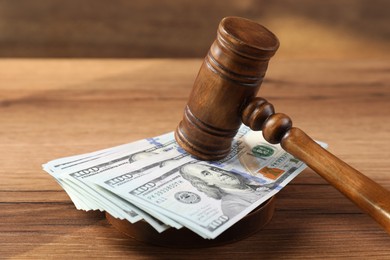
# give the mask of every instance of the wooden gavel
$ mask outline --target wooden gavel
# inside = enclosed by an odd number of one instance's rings
[[[287,115],[280,113],[275,113],[273,106],[264,99],[256,96],[266,72],[270,58],[274,55],[279,46],[279,41],[274,34],[259,24],[246,19],[235,17],[227,17],[222,20],[217,31],[217,37],[204,60],[194,84],[183,118],[175,132],[175,137],[177,141],[187,152],[203,160],[216,160],[224,158],[230,151],[232,141],[242,122],[253,130],[262,130],[265,140],[273,144],[280,143],[283,149],[305,163],[384,227],[386,231],[390,234],[390,192],[341,160],[320,146],[301,130],[292,126],[292,121]]]

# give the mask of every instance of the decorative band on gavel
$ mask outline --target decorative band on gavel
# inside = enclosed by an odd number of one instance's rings
[[[204,160],[216,160],[224,158],[230,151],[232,141],[242,122],[253,130],[261,130],[265,139],[272,144],[280,143],[284,150],[304,162],[321,176],[372,217],[390,233],[390,192],[341,160],[320,146],[301,130],[292,126],[292,121],[287,115],[274,112],[274,107],[264,99],[256,96],[265,75],[270,58],[274,55],[279,46],[279,41],[274,34],[259,24],[246,19],[235,17],[227,17],[222,20],[218,28],[217,37],[204,60],[194,84],[187,106],[185,107],[183,119],[175,131],[175,137],[180,146],[194,156]]]

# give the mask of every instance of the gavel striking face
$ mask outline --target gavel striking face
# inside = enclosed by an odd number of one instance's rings
[[[270,58],[274,55],[279,46],[279,42],[276,36],[264,27],[252,21],[236,17],[227,17],[222,20],[218,28],[217,37],[204,60],[194,84],[190,97],[184,112],[184,116],[175,132],[176,142],[189,153],[200,159],[207,160],[216,160],[224,158],[230,151],[232,141],[242,122],[253,130],[261,130],[265,139],[272,144],[280,143],[282,148],[305,163],[372,217],[390,234],[390,192],[321,147],[301,130],[292,126],[292,122],[289,117],[281,113],[274,113],[274,107],[264,99],[256,96],[265,75]]]

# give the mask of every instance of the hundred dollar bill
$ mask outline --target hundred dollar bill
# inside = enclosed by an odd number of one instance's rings
[[[97,176],[115,168],[119,170],[124,166],[131,164],[138,161],[142,161],[143,166],[149,170],[144,172],[144,174],[150,171],[159,164],[149,160],[157,155],[166,153],[175,148],[179,148],[173,137],[173,132],[168,134],[153,138],[146,139],[122,146],[118,149],[117,147],[79,156],[74,156],[61,159],[55,160],[44,165],[45,169],[56,178],[61,185],[66,190],[78,209],[91,210],[104,210],[108,212],[113,216],[122,219],[126,219],[133,223],[140,220],[140,214],[145,219],[160,232],[167,228],[160,221],[155,220],[145,213],[149,210],[143,205],[137,208],[130,204],[123,205],[123,199],[118,198],[115,194],[110,193],[93,184],[81,181],[79,180],[86,180],[92,176]],[[168,225],[178,228],[183,226],[163,216],[157,217]],[[243,127],[238,133],[237,137],[241,137],[249,130]],[[166,159],[161,165],[169,163]],[[174,156],[181,155],[180,153]]]
[[[72,190],[79,193],[81,197],[87,198],[90,203],[91,207],[97,207],[106,211],[115,217],[121,218],[125,218],[133,223],[143,218],[160,232],[168,227],[159,221],[152,218],[143,211],[113,194],[96,185],[80,180],[86,180],[92,176],[97,176],[100,174],[104,174],[112,169],[122,170],[124,166],[133,164],[138,161],[133,159],[135,154],[136,155],[143,153],[144,157],[146,153],[151,152],[157,156],[161,152],[166,152],[170,149],[165,149],[169,146],[173,146],[171,141],[166,145],[155,144],[154,147],[139,151],[132,151],[112,154],[108,156],[103,157],[96,160],[84,163],[66,170],[62,170],[60,175],[56,177],[73,188]],[[147,159],[146,162],[142,162],[142,165],[146,165],[150,168],[153,168],[153,160]],[[165,222],[169,225],[179,228],[182,226],[173,221],[169,220]],[[160,217],[160,220],[164,220],[164,217]]]
[[[174,140],[172,133],[167,134],[167,138],[163,142],[152,139],[147,143],[138,141],[139,145],[129,144],[79,156],[75,156],[50,162],[43,167],[55,177],[70,195],[76,206],[105,210],[115,217],[126,219],[133,223],[142,218],[146,220],[160,232],[164,231],[169,226],[179,228],[183,225],[205,238],[214,238],[274,194],[305,168],[305,165],[286,153],[278,146],[269,145],[261,137],[261,133],[251,133],[247,127],[241,127],[233,142],[232,151],[224,160],[213,162],[200,162],[182,151]],[[225,187],[222,183],[212,184],[211,178],[227,181],[236,179],[245,184],[240,188]],[[186,172],[194,173],[199,172],[211,177],[202,177],[198,179],[207,180],[206,184],[194,181],[190,174],[182,174]],[[206,186],[214,186],[220,190],[224,196],[217,197],[207,191]],[[181,204],[195,204],[186,206]],[[270,171],[277,172],[272,175]]]
[[[82,163],[69,169],[63,169],[61,176],[56,177],[71,186],[73,182],[73,190],[81,190],[85,193],[81,197],[93,197],[89,200],[95,202],[97,201],[92,198],[102,196],[104,197],[98,201],[104,201],[109,200],[115,204],[118,200],[113,198],[114,194],[110,193],[105,195],[106,191],[88,181],[90,179],[99,178],[99,176],[113,169],[120,171],[125,177],[128,170],[128,166],[133,163],[139,161],[143,169],[142,174],[144,175],[150,173],[155,169],[179,159],[189,154],[177,152],[173,153],[171,157],[158,157],[157,155],[167,153],[173,149],[181,150],[170,134],[169,139],[165,139],[165,143],[161,144],[154,141],[154,146],[150,147],[146,147],[146,149],[139,151],[139,148],[136,152],[129,150],[123,151],[102,157],[96,160]],[[181,225],[163,216],[155,216],[168,225],[177,228],[181,228]],[[248,132],[248,128],[242,127],[237,134],[237,138],[240,138]],[[144,205],[137,206],[147,212],[151,211]],[[138,218],[130,221],[133,222],[140,220]],[[156,160],[152,159],[153,157],[156,157]],[[125,212],[129,212],[128,208]],[[133,211],[137,211],[135,208]]]
[[[62,171],[67,169],[71,170],[78,167],[82,167],[82,165],[91,162],[95,162],[100,159],[119,152],[129,150],[134,153],[141,152],[150,152],[154,150],[158,153],[158,149],[168,149],[168,146],[173,144],[173,132],[157,136],[157,137],[145,139],[134,142],[113,147],[89,153],[66,157],[50,161],[42,166],[45,171],[52,175],[67,193],[74,203],[77,209],[87,210],[104,210],[101,206],[97,205],[96,200],[92,200],[83,194],[80,194],[77,188],[75,189],[74,185],[58,177],[62,172]]]
[[[176,144],[173,137],[173,132],[156,137],[145,139],[128,144],[114,147],[87,154],[78,155],[55,160],[43,165],[44,170],[51,174],[64,189],[75,204],[76,208],[86,210],[104,210],[108,212],[113,216],[122,219],[126,219],[133,223],[142,219],[145,219],[160,232],[168,228],[159,221],[154,220],[148,215],[141,211],[129,205],[117,207],[118,199],[114,203],[109,200],[112,194],[103,194],[108,192],[98,187],[90,187],[81,182],[71,178],[66,178],[67,174],[78,172],[79,177],[84,174],[88,175],[88,170],[99,167],[103,172],[111,167],[116,167],[122,164],[131,163],[146,157],[168,151]],[[128,152],[126,154],[120,153],[124,151]]]
[[[282,184],[286,184],[286,180],[291,180],[291,176],[295,176],[307,166],[303,164],[291,165],[279,177],[272,180],[263,176],[253,176],[245,172],[245,167],[239,162],[244,150],[252,144],[246,142],[245,138],[235,140],[232,151],[225,160],[217,162],[209,162],[199,161],[191,157],[184,157],[179,160],[173,161],[157,170],[130,181],[123,182],[119,181],[123,177],[123,172],[115,170],[92,180],[96,184],[113,192],[136,205],[143,205],[178,222],[205,238],[215,238],[258,206],[278,192]],[[133,176],[143,171],[142,167],[134,171],[128,171],[126,176]],[[271,161],[284,160],[281,156],[275,157],[278,153],[274,153]],[[261,134],[257,133],[257,138],[263,142]],[[276,151],[282,148],[270,145]]]
[[[112,167],[115,167],[119,164],[131,163],[138,160],[149,158],[154,155],[166,152],[177,146],[172,132],[166,134],[151,138],[141,140],[131,143],[105,149],[90,153],[67,157],[54,160],[43,165],[43,169],[53,176],[69,195],[77,208],[85,210],[102,210],[102,207],[97,205],[94,201],[90,200],[82,194],[79,193],[72,183],[63,180],[58,176],[64,172],[86,171],[89,168],[84,165],[93,163],[95,166],[99,166],[101,170],[107,170]],[[245,134],[250,130],[244,126],[239,129],[237,136],[239,138]],[[124,151],[129,152],[123,156],[117,156],[112,160],[106,160],[108,156],[119,154]],[[105,166],[100,162],[105,160]]]
[[[58,178],[59,174],[67,170],[71,171],[77,169],[81,169],[84,165],[88,163],[92,163],[99,164],[99,160],[101,160],[108,156],[119,153],[123,151],[130,151],[131,153],[126,155],[131,157],[134,153],[134,157],[130,159],[133,161],[140,158],[140,156],[137,157],[135,154],[148,154],[150,155],[160,153],[162,149],[164,151],[171,149],[168,147],[174,145],[173,137],[173,133],[168,133],[163,135],[152,138],[145,139],[141,140],[131,143],[110,148],[86,154],[72,156],[54,160],[47,163],[43,165],[43,169],[53,176],[56,179],[64,186],[68,186],[64,183],[61,183],[61,179]],[[118,160],[125,159],[129,159],[127,158],[115,158]]]
[[[118,185],[128,182],[133,182],[153,172],[153,171],[157,171],[163,166],[185,157],[190,157],[188,154],[175,151],[164,153],[142,161],[137,161],[131,164],[124,164],[119,167],[113,168],[103,174],[94,174],[79,176],[77,174],[70,174],[70,176],[77,179],[86,185],[100,189],[103,189],[94,183],[95,180],[104,178],[104,176],[108,176],[113,172],[118,172],[119,174],[112,180],[113,184],[114,182]],[[157,212],[154,212],[148,205],[142,204],[136,204],[135,206],[154,217],[154,218],[158,219],[167,225],[178,229],[182,227],[182,225],[171,219]],[[110,200],[115,204],[119,198],[122,202],[125,200],[116,194],[118,193],[113,193],[112,190],[108,190],[112,196],[106,196],[110,194],[105,194],[106,197],[110,197]],[[135,205],[132,203],[127,201],[131,205]]]

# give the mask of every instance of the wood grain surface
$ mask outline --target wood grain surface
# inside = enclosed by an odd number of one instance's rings
[[[262,231],[242,241],[224,246],[199,249],[180,249],[156,247],[143,244],[125,237],[108,224],[103,213],[78,211],[58,184],[41,169],[41,164],[56,158],[105,148],[174,130],[180,120],[191,88],[201,63],[199,59],[97,60],[57,59],[40,60],[2,59],[0,63],[0,241],[0,258],[12,259],[89,258],[168,259],[259,259],[267,257],[271,259],[333,258],[388,259],[390,255],[390,237],[370,218],[308,168],[276,196],[276,211],[272,220]],[[388,61],[360,60],[334,61],[288,60],[275,58],[271,63],[259,94],[275,105],[276,111],[288,114],[296,126],[306,131],[311,137],[328,143],[330,151],[386,188],[390,190],[390,120],[390,65]]]

